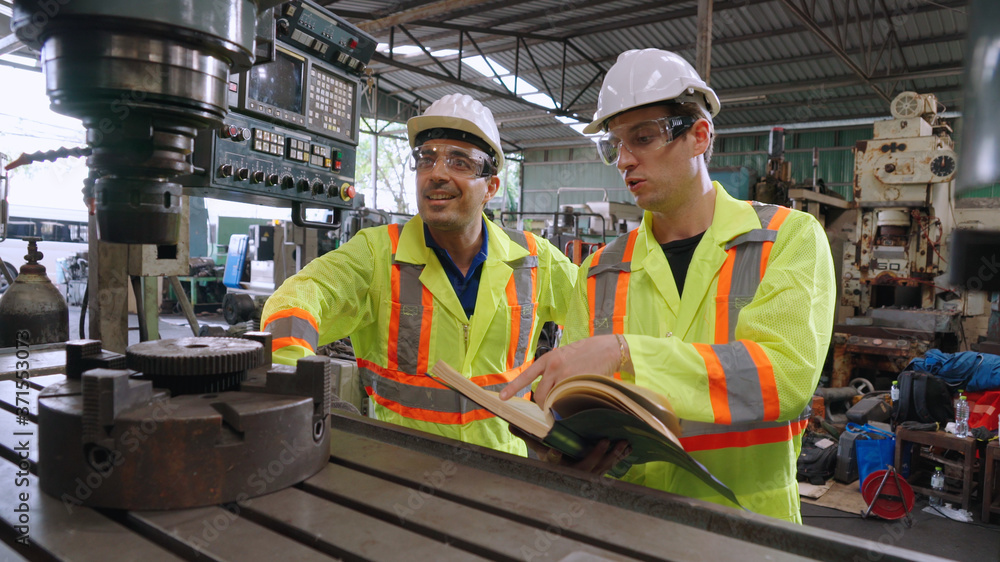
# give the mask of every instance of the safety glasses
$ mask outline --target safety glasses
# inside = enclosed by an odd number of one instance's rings
[[[616,165],[623,148],[638,158],[665,146],[691,128],[698,119],[694,117],[682,116],[672,116],[634,123],[621,125],[609,130],[599,138],[597,144],[598,152],[603,162],[608,165]]]
[[[454,177],[469,178],[487,177],[494,174],[493,167],[485,153],[476,149],[468,149],[450,145],[436,144],[432,145],[423,145],[413,149],[410,169],[419,172],[426,172],[431,170],[436,166],[439,159],[443,160],[447,172]]]

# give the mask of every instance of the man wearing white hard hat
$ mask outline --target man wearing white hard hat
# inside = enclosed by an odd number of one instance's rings
[[[274,336],[274,361],[289,364],[314,353],[317,347],[350,335],[364,384],[379,419],[484,446],[523,455],[525,443],[509,434],[506,423],[425,375],[429,367],[442,359],[485,389],[499,390],[531,363],[542,324],[549,320],[563,323],[578,269],[548,242],[529,233],[501,228],[484,219],[484,206],[500,187],[497,172],[505,163],[500,138],[490,110],[468,95],[452,94],[432,103],[422,115],[409,120],[407,126],[412,153],[411,168],[415,171],[419,214],[402,226],[392,225],[363,229],[342,247],[317,259],[284,283],[265,304],[262,327]]]
[[[563,347],[545,355],[501,393],[504,398],[542,377],[534,392],[540,402],[554,383],[570,375],[589,371],[623,378],[666,395],[683,423],[682,445],[732,491],[746,509],[800,523],[796,464],[806,420],[803,416],[819,378],[831,338],[835,300],[835,284],[830,247],[823,229],[811,215],[777,206],[736,200],[708,176],[719,99],[686,61],[674,53],[647,49],[624,52],[605,76],[594,119],[584,132],[602,134],[597,147],[605,163],[616,166],[644,215],[641,225],[594,254],[582,265],[565,330]],[[658,489],[724,504],[730,503],[694,477],[671,464],[651,463],[633,467],[625,478]]]

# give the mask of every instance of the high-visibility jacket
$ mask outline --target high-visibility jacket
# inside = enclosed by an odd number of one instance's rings
[[[499,390],[531,363],[542,324],[547,320],[563,323],[578,269],[547,241],[525,232],[506,230],[487,221],[488,254],[482,270],[474,315],[469,319],[435,252],[425,245],[423,221],[417,216],[402,226],[394,225],[364,229],[338,249],[318,258],[283,283],[264,306],[262,328],[273,333],[274,361],[289,364],[313,352],[319,346],[350,335],[364,384],[379,419],[455,439],[522,455],[527,454],[523,442],[509,433],[508,424],[424,374],[441,359],[487,390]]]
[[[795,469],[805,422],[802,416],[817,384],[831,338],[836,290],[830,247],[823,229],[811,215],[781,207],[735,200],[716,182],[716,201],[712,224],[695,250],[685,280],[683,296],[679,296],[669,264],[651,229],[651,213],[645,213],[641,226],[594,254],[582,265],[564,336],[569,343],[596,334],[623,333],[629,345],[635,375],[624,373],[622,377],[667,396],[683,425],[681,441],[687,451],[734,492],[743,506],[753,511],[792,521],[801,521]],[[687,472],[665,462],[635,466],[624,478],[650,487],[723,504],[731,504]]]

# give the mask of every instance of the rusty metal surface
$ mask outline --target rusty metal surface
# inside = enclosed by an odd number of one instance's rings
[[[720,559],[743,559],[742,553],[750,546],[757,545],[772,549],[775,554],[791,554],[803,559],[837,561],[867,558],[869,553],[877,552],[884,561],[943,560],[936,557],[902,549],[884,548],[881,544],[789,523],[752,513],[738,511],[707,502],[666,493],[606,478],[582,476],[576,471],[510,455],[355,416],[333,413],[330,418],[333,431],[349,434],[369,442],[362,447],[356,443],[340,453],[335,446],[344,437],[337,435],[331,461],[388,479],[393,470],[402,470],[418,493],[426,475],[397,460],[408,450],[439,459],[439,468],[449,461],[502,477],[503,481],[497,487],[482,485],[480,494],[489,494],[491,498],[477,503],[481,509],[507,512],[520,519],[533,510],[542,509],[542,515],[534,524],[552,526],[551,514],[561,512],[548,492],[542,501],[537,492],[518,497],[514,491],[525,490],[525,484],[568,495],[563,502],[593,502],[585,518],[593,525],[614,528],[623,511],[639,517],[611,538],[621,552],[643,537],[652,540],[673,530],[680,533],[702,530],[712,534],[710,541],[728,553]],[[689,558],[674,554],[676,544],[672,543],[662,551],[644,550],[645,558],[676,560],[706,560],[700,553]],[[361,449],[382,460],[350,465],[339,456]],[[557,527],[559,531],[600,544],[601,534],[577,534],[573,525]],[[434,494],[447,493],[434,486]]]
[[[105,562],[109,560],[135,560],[143,562],[154,562],[184,560],[157,544],[96,510],[78,506],[68,509],[60,499],[41,493],[36,475],[19,476],[17,467],[9,462],[0,461],[0,480],[15,486],[4,486],[5,493],[0,494],[0,519],[5,536],[14,538],[26,534],[27,547],[14,541],[12,546],[18,554],[32,560],[62,560],[84,562]],[[22,502],[28,505],[22,512],[28,515],[27,521],[23,523],[17,510]],[[23,485],[18,484],[20,478],[26,479]],[[21,493],[26,495],[26,501],[21,501]]]
[[[326,420],[331,400],[332,365],[324,358],[304,359],[296,369],[265,372],[263,367],[248,374],[246,370],[267,357],[261,342],[223,338],[185,338],[144,345],[137,366],[149,367],[161,376],[188,379],[226,374],[245,381],[243,390],[176,395],[155,386],[143,373],[117,368],[123,356],[102,351],[97,340],[78,340],[67,343],[67,378],[42,390],[38,398],[39,459],[41,484],[43,491],[79,505],[120,509],[177,509],[238,501],[288,487],[319,471],[327,461],[330,440]]]
[[[190,337],[177,339],[142,342],[131,346],[126,351],[128,368],[141,372],[144,379],[150,380],[155,387],[168,389],[173,394],[199,394],[237,390],[246,377],[247,371],[262,363],[263,348],[260,343],[244,339],[223,337]]]
[[[29,348],[30,354],[29,363],[30,371],[33,377],[40,375],[61,374],[65,372],[65,342],[47,344],[33,345]],[[17,357],[17,348],[13,347],[0,348],[0,380],[14,379],[16,373],[23,371],[17,367],[18,362],[24,360]]]
[[[875,552],[884,561],[931,561],[939,558],[760,516],[602,478],[584,477],[569,469],[548,465],[350,415],[333,415],[329,463],[321,472],[296,487],[216,507],[166,511],[111,511],[91,509],[44,494],[33,474],[23,489],[30,497],[30,546],[14,549],[27,559],[88,560],[311,560],[315,559],[418,560],[478,560],[562,559],[552,553],[570,553],[566,559],[594,559],[691,560],[860,560]],[[18,445],[8,430],[0,430],[0,479],[11,482],[18,467],[8,459]],[[10,537],[16,524],[11,494],[0,494],[0,534]],[[37,440],[37,427],[30,423],[16,426]]]
[[[602,549],[596,555],[608,557],[607,550],[641,559],[650,554],[681,560],[723,560],[732,557],[734,539],[684,525],[652,523],[646,514],[595,501],[593,496],[611,480],[579,480],[574,492],[554,491],[544,484],[531,481],[535,467],[523,472],[526,480],[511,486],[510,476],[480,469],[476,465],[457,462],[409,449],[393,447],[344,431],[334,430],[331,466],[305,482],[304,489],[351,497],[359,492],[350,488],[355,479],[350,477],[351,471],[363,474],[372,482],[389,481],[394,484],[389,490],[372,490],[362,502],[387,511],[414,526],[433,524],[434,517],[455,516],[457,510],[477,510],[489,512],[489,519],[508,516],[531,529],[513,540],[513,545],[529,547],[519,554],[529,554],[542,534],[534,530],[558,523],[561,540],[567,544],[585,541]],[[782,560],[799,558],[764,546],[743,543],[738,547],[747,560]],[[495,549],[499,552],[509,551],[512,545],[505,533],[491,532],[480,537],[481,542],[501,542]],[[457,452],[458,459],[472,459],[472,449]],[[655,525],[656,532],[642,533],[634,531]],[[620,540],[629,537],[626,545]],[[551,467],[542,465],[547,473]]]
[[[186,550],[185,555],[220,560],[237,560],[249,558],[272,561],[281,560],[300,561],[329,560],[329,556],[256,522],[249,520],[239,506],[234,504],[224,507],[211,507],[182,510],[130,512],[127,521],[143,534],[173,544],[175,550]]]
[[[312,398],[236,392],[154,399],[147,404],[127,411],[116,417],[110,429],[99,442],[85,435],[84,398],[80,382],[67,381],[44,390],[39,399],[40,474],[43,490],[60,498],[65,493],[85,505],[115,508],[168,509],[210,505],[251,497],[292,485],[320,470],[326,462],[329,440],[328,432],[314,440]],[[80,481],[101,483],[85,494],[76,494]]]

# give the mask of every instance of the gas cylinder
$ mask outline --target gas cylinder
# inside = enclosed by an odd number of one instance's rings
[[[24,344],[35,345],[69,340],[69,326],[68,309],[65,299],[47,277],[45,267],[38,263],[44,255],[37,248],[38,237],[24,237],[28,244],[27,263],[20,268],[19,274],[0,299],[0,348],[17,346],[19,338]]]

